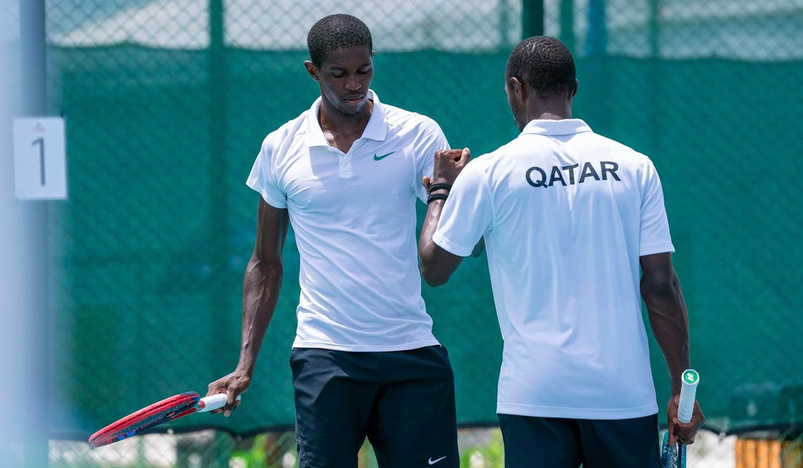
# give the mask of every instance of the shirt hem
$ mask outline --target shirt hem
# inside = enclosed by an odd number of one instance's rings
[[[640,246],[639,256],[649,255],[661,253],[670,253],[675,252],[674,245],[670,242],[666,242],[664,243],[648,244]]]
[[[246,184],[248,187],[260,194],[264,201],[273,207],[279,209],[287,209],[287,205],[285,202],[276,200],[270,197],[255,183],[252,184],[247,181]]]
[[[309,348],[322,349],[351,352],[381,352],[406,351],[431,346],[440,345],[439,341],[433,337],[429,339],[390,345],[347,345],[312,341],[312,342],[296,340],[291,347],[295,348]]]
[[[437,229],[432,238],[434,243],[450,253],[463,257],[467,257],[471,254],[473,250],[473,246],[468,248],[461,245],[455,243],[443,236]]]
[[[657,402],[649,405],[639,407],[619,409],[576,408],[554,407],[537,406],[513,404],[497,404],[497,414],[507,414],[520,416],[583,419],[606,420],[638,418],[657,414],[658,410]]]

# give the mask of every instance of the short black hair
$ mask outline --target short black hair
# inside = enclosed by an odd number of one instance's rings
[[[313,25],[308,34],[307,43],[311,61],[316,67],[320,67],[330,51],[358,46],[364,46],[368,48],[369,52],[373,50],[372,37],[369,29],[359,18],[346,14],[334,14],[321,19]]]
[[[575,88],[576,78],[576,70],[572,55],[568,48],[558,39],[546,36],[535,36],[524,40],[517,45],[511,53],[506,66],[506,80],[515,77],[525,82],[541,97],[549,97],[571,92]]]

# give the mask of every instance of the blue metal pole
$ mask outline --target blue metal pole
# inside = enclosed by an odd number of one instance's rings
[[[522,38],[525,38],[542,35],[544,34],[544,4],[543,0],[524,0],[522,6]]]
[[[24,427],[24,466],[31,468],[44,468],[48,466],[49,414],[49,359],[48,346],[49,332],[48,244],[47,201],[17,201],[22,216],[24,233],[20,247],[23,254],[24,263],[19,273],[23,280],[21,307],[11,313],[24,323],[22,345],[25,350],[22,387],[26,390],[23,397],[27,402],[21,423]],[[20,48],[22,116],[42,116],[46,115],[45,0],[20,0]]]
[[[607,44],[608,40],[605,10],[605,0],[590,0],[588,7],[588,29],[585,46],[585,55],[590,57],[597,56],[603,56],[607,54]]]

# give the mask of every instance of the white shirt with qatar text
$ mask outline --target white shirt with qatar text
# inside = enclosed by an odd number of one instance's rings
[[[493,152],[471,161],[457,178],[445,204],[434,238],[436,244],[455,255],[468,256],[479,239],[484,236],[496,310],[504,342],[503,361],[498,384],[497,413],[527,416],[587,419],[628,419],[656,414],[657,407],[650,367],[647,336],[641,310],[639,256],[673,251],[660,180],[651,160],[622,144],[594,133],[581,119],[531,121],[517,138]]]

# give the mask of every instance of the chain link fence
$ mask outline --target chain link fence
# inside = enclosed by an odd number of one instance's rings
[[[319,92],[304,70],[306,33],[317,18],[345,11],[364,19],[374,35],[376,76],[372,85],[383,101],[430,116],[438,121],[453,146],[470,145],[475,156],[494,149],[517,135],[503,92],[504,64],[535,4],[529,1],[385,0],[326,2],[306,0],[48,0],[47,9],[49,113],[64,115],[67,122],[70,200],[50,207],[53,418],[50,457],[52,467],[204,466],[209,467],[295,466],[291,377],[287,361],[296,323],[298,255],[291,232],[285,251],[285,281],[254,380],[241,409],[227,419],[204,414],[169,425],[170,434],[146,435],[91,452],[84,442],[91,432],[146,404],[185,390],[204,391],[208,382],[235,368],[239,349],[241,280],[254,240],[257,196],[243,184],[264,135],[308,108]],[[699,396],[708,417],[708,429],[693,447],[689,465],[699,467],[803,466],[799,425],[803,415],[803,324],[796,268],[801,259],[800,175],[803,156],[797,137],[803,129],[803,0],[544,0],[544,33],[563,39],[576,55],[580,87],[574,111],[597,131],[650,155],[661,174],[677,253],[673,256],[684,288],[692,325],[692,363],[703,376]],[[462,467],[502,467],[502,444],[494,413],[501,345],[484,258],[465,262],[447,287],[423,290],[437,338],[449,348],[456,375]],[[668,398],[668,378],[661,354],[653,339],[651,352],[660,405]],[[367,445],[360,464],[375,466]]]

